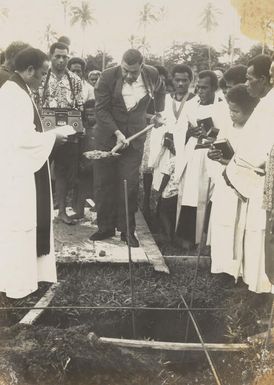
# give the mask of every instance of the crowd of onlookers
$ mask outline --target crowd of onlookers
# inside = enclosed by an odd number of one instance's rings
[[[183,253],[191,254],[200,243],[211,245],[212,273],[226,272],[237,279],[240,275],[254,292],[272,291],[273,275],[271,242],[272,226],[272,192],[274,176],[272,165],[274,138],[274,116],[272,112],[274,101],[271,79],[272,59],[265,55],[258,55],[246,65],[233,65],[225,71],[219,68],[201,71],[194,79],[192,69],[185,63],[175,64],[170,73],[162,66],[156,66],[166,93],[164,109],[161,113],[162,125],[151,130],[146,137],[141,172],[143,184],[143,212],[147,219],[151,219],[151,190],[157,195],[157,215],[162,237],[166,243],[175,243],[181,247]],[[94,149],[94,129],[96,125],[96,88],[100,80],[101,72],[96,70],[86,73],[86,62],[80,57],[69,57],[69,42],[60,40],[51,45],[49,55],[51,66],[41,86],[34,96],[42,119],[46,118],[48,109],[73,112],[77,123],[83,124],[84,129],[81,135],[74,136],[65,145],[55,148],[51,155],[51,174],[54,188],[55,204],[58,209],[58,219],[69,225],[84,217],[87,197],[94,199],[93,182],[93,163],[82,154]],[[5,59],[0,69],[0,86],[5,82],[13,71],[13,61],[15,54],[29,45],[15,41],[5,50]],[[66,211],[69,196],[76,215],[69,216]]]

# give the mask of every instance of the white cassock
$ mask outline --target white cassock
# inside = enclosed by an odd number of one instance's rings
[[[30,98],[26,92],[13,82],[7,81],[0,91],[1,140],[0,161],[0,172],[2,180],[0,191],[0,210],[1,214],[0,243],[0,291],[5,292],[8,297],[15,298],[21,298],[36,290],[38,281],[57,282],[53,238],[51,229],[51,253],[37,258],[36,253],[36,190],[34,173],[40,169],[47,160],[54,145],[56,136],[53,132],[40,133],[35,131],[33,106]]]
[[[190,137],[186,145],[185,142],[189,123],[196,128],[198,119],[199,120],[211,117],[215,128],[220,129],[230,120],[227,103],[215,96],[214,104],[206,105],[201,105],[198,97],[196,97],[186,103],[184,107],[181,120],[177,127],[175,134],[176,163],[175,170],[175,176],[179,183],[177,218],[177,224],[180,214],[181,206],[197,207],[196,226],[196,243],[200,243],[203,219],[206,207],[206,198],[209,180],[209,174],[207,165],[208,161],[207,156],[208,149],[202,149],[196,150],[194,149],[197,143],[197,138]]]
[[[164,125],[158,128],[153,128],[151,132],[150,143],[150,151],[148,163],[148,167],[153,168],[153,188],[157,191],[159,190],[163,176],[163,171],[165,170],[170,158],[174,157],[174,155],[168,148],[163,146],[164,137],[167,132],[174,135],[177,125],[180,124],[180,118],[182,114],[179,115],[178,120],[175,116],[173,108],[175,103],[176,112],[179,110],[182,102],[175,99],[171,97],[172,96],[167,94],[165,104],[165,110],[161,114],[164,121]],[[187,93],[186,99],[189,95]],[[184,106],[184,100],[183,103]]]
[[[235,242],[237,247],[235,251],[235,258],[242,263],[243,269],[243,280],[248,286],[249,290],[259,293],[264,292],[273,292],[273,288],[265,272],[265,236],[266,212],[262,209],[264,184],[265,177],[259,175],[250,169],[237,165],[243,160],[254,167],[261,167],[266,161],[271,148],[274,142],[274,116],[273,112],[274,100],[274,90],[272,89],[258,104],[243,129],[243,134],[239,143],[236,154],[227,167],[227,174],[229,179],[235,188],[244,196],[248,199],[247,203],[242,203],[240,212],[238,216],[238,224],[235,234],[236,238]]]
[[[225,168],[226,167],[217,162],[212,161],[211,170],[215,169],[211,175],[214,183],[214,189],[211,200],[212,204],[210,223],[211,265],[211,273],[226,273],[232,275],[237,280],[238,276],[242,274],[241,265],[241,261],[234,259],[234,247],[235,225],[238,210],[239,210],[241,202],[239,200],[238,196],[232,188],[227,185],[222,175]],[[218,136],[218,140],[224,138],[229,140],[236,153],[238,144],[244,134],[243,132],[243,128],[234,127],[231,120],[231,125],[225,130],[221,130]]]

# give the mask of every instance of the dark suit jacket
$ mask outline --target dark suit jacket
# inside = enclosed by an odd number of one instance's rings
[[[103,72],[95,88],[95,107],[97,123],[95,131],[95,140],[97,148],[107,150],[111,149],[116,144],[116,137],[113,133],[119,129],[127,138],[143,129],[146,125],[146,113],[148,106],[152,99],[154,100],[155,112],[159,112],[164,109],[165,91],[157,70],[153,67],[144,65],[141,73],[147,93],[139,102],[136,107],[128,112],[122,95],[123,78],[120,66],[113,67],[108,69]],[[142,150],[143,144],[146,136],[142,136],[131,143],[134,148]]]
[[[6,66],[2,65],[1,67],[0,65],[0,89],[6,81],[13,75],[13,71],[12,73]]]

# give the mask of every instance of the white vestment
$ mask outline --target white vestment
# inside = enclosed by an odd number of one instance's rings
[[[184,107],[181,120],[177,127],[175,134],[176,164],[175,171],[175,175],[179,182],[178,204],[177,215],[177,224],[180,214],[181,206],[197,207],[196,228],[196,243],[199,243],[201,238],[202,226],[206,205],[206,199],[209,181],[209,174],[207,164],[208,163],[207,154],[208,150],[204,149],[194,150],[197,143],[197,138],[190,137],[186,145],[185,142],[189,123],[196,128],[198,119],[199,120],[211,117],[215,128],[220,129],[230,121],[227,103],[216,97],[213,104],[207,105],[201,105],[198,97],[196,97],[186,103]]]
[[[163,146],[164,138],[166,132],[170,133],[174,135],[177,125],[180,124],[180,118],[182,114],[179,115],[178,120],[175,116],[173,108],[175,102],[175,107],[177,112],[180,108],[181,102],[171,97],[172,96],[167,94],[165,104],[165,110],[161,114],[165,123],[164,125],[158,128],[153,128],[151,132],[150,143],[150,153],[148,163],[148,167],[153,168],[153,188],[157,191],[159,190],[163,176],[163,171],[166,167],[169,161],[174,155],[167,147]]]
[[[234,276],[236,280],[241,273],[241,261],[234,258],[234,248],[235,224],[238,212],[241,206],[238,196],[232,188],[227,185],[222,175],[225,168],[224,166],[217,162],[212,162],[215,169],[212,176],[214,183],[214,191],[211,199],[212,203],[210,222],[210,226],[211,262],[211,273],[226,273]],[[234,127],[231,122],[230,128],[226,130],[222,130],[218,135],[218,139],[224,138],[229,140],[235,152],[237,151],[237,147],[243,133],[243,128]]]
[[[259,293],[264,292],[273,292],[273,288],[265,272],[265,236],[266,212],[262,208],[263,201],[264,177],[259,175],[251,169],[239,165],[239,161],[243,160],[253,167],[261,167],[266,161],[271,148],[274,142],[274,116],[273,112],[274,100],[274,90],[272,89],[266,96],[262,98],[243,129],[243,134],[239,143],[235,156],[227,167],[227,176],[237,191],[248,199],[247,203],[243,203],[239,215],[239,223],[236,230],[236,235],[238,242],[235,258],[243,263],[243,280],[248,286],[249,290]]]
[[[38,281],[57,282],[53,238],[51,240],[51,253],[37,258],[36,251],[36,190],[34,173],[40,169],[47,160],[55,142],[56,135],[52,132],[40,133],[35,131],[33,105],[28,94],[14,82],[7,81],[0,91],[0,108],[2,135],[0,157],[0,170],[3,183],[0,190],[0,206],[1,218],[0,241],[0,291],[5,292],[8,297],[21,298],[36,290]]]

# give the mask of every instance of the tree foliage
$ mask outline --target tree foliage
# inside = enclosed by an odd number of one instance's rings
[[[54,31],[51,25],[52,24],[47,24],[46,27],[43,38],[46,41],[47,45],[47,49],[49,52],[50,47],[55,40],[56,42],[58,35],[56,31]]]
[[[92,24],[95,20],[93,16],[93,10],[92,10],[88,1],[82,1],[81,6],[72,6],[71,9],[71,25],[77,24],[78,23],[80,24],[82,29],[85,30],[87,26]]]
[[[236,61],[235,59],[235,64],[242,64],[247,65],[250,60],[254,57],[262,53],[263,45],[261,44],[254,44],[247,53],[243,53],[241,52],[240,51],[239,56]],[[265,47],[264,52],[264,54],[271,56],[273,52],[269,49],[270,48]]]
[[[260,41],[263,45],[263,49],[267,43],[270,47],[274,48],[274,0],[232,0],[232,3],[237,10],[241,17],[241,29],[242,33],[253,39]]]
[[[116,64],[113,60],[113,58],[110,54],[106,53],[104,54],[104,52],[100,50],[98,50],[96,54],[97,55],[89,55],[85,58],[86,62],[86,73],[87,73],[93,70],[98,70],[102,71],[103,63],[103,55],[106,55],[105,56],[105,67],[107,68],[115,65]]]
[[[165,53],[165,66],[169,71],[176,64],[184,63],[192,67],[196,66],[198,71],[209,69],[208,62],[208,47],[206,44],[202,44],[194,42],[185,42],[183,43],[174,43],[172,47]],[[210,47],[211,53],[211,63],[212,67],[221,66],[218,59],[220,55],[214,48]]]
[[[80,6],[73,6],[70,8],[71,14],[71,25],[80,24],[82,29],[83,34],[82,45],[82,56],[84,56],[85,37],[85,33],[87,26],[92,24],[95,20],[95,19],[93,15],[94,11],[91,9],[89,1],[82,1]]]
[[[218,26],[217,17],[219,14],[220,16],[220,11],[215,7],[214,7],[212,3],[209,2],[204,9],[201,14],[201,18],[200,25],[208,34]]]

